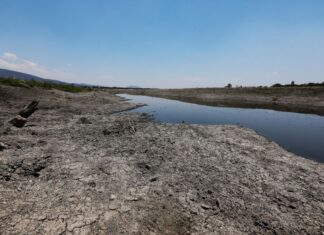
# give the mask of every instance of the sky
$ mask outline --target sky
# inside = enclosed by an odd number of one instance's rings
[[[319,82],[324,81],[324,0],[147,0],[0,0],[0,67],[28,73],[47,78],[62,80],[68,82],[110,86],[132,86],[166,88],[197,87],[222,87],[228,84],[248,86],[271,85],[275,83],[290,83],[293,79],[296,83]]]

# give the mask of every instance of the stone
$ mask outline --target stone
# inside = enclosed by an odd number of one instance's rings
[[[154,177],[150,179],[150,182],[154,182],[158,180],[158,177]]]
[[[207,210],[212,209],[212,207],[208,205],[204,204],[202,204],[201,207],[202,209]]]
[[[81,117],[77,122],[77,123],[82,124],[91,124],[92,123],[89,119],[85,117]]]
[[[2,151],[8,148],[9,147],[5,144],[1,142],[0,143],[0,151]]]

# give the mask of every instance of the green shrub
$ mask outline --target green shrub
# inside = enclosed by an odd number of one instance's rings
[[[297,84],[293,81],[289,84],[284,84],[284,85],[277,83],[271,86],[274,87],[322,87],[324,86],[324,82],[320,83],[309,83],[301,84]]]
[[[85,92],[93,90],[91,89],[93,88],[79,86],[72,84],[61,83],[57,83],[45,81],[25,80],[21,80],[13,78],[0,78],[0,84],[5,85],[28,88],[35,87],[46,89],[55,89],[64,91],[69,92]]]

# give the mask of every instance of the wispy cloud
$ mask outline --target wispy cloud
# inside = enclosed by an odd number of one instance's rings
[[[3,54],[3,58],[7,60],[13,60],[13,61],[18,59],[18,56],[17,58],[16,54],[10,52],[6,52]]]
[[[63,71],[56,69],[51,69],[43,67],[36,63],[32,61],[18,57],[15,53],[10,52],[6,52],[1,56],[0,57],[0,68],[8,69],[31,74],[46,78],[57,79],[66,81],[71,82],[76,82],[77,77],[73,74]]]

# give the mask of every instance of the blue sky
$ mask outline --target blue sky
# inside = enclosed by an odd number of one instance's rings
[[[208,87],[223,86],[229,83],[236,85],[270,85],[276,83],[288,83],[293,80],[299,83],[324,81],[324,0],[143,0],[54,0],[0,0],[0,67],[16,70],[54,79],[58,79],[70,82],[78,82],[112,86],[123,86],[136,85],[144,87]]]

